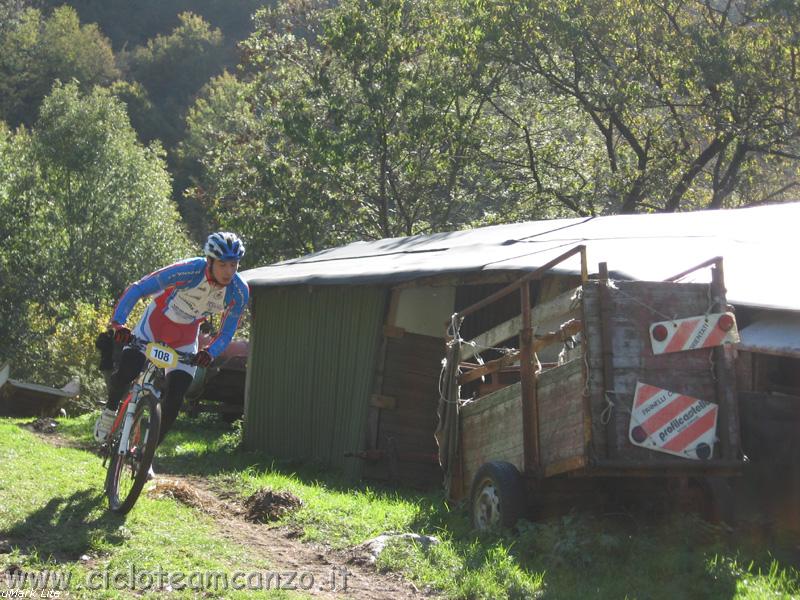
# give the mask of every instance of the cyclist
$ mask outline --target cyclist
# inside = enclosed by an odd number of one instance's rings
[[[248,286],[237,272],[239,263],[245,251],[243,242],[234,233],[219,232],[209,235],[204,247],[205,256],[178,262],[148,275],[128,287],[119,300],[113,314],[111,326],[117,343],[128,343],[133,335],[146,342],[155,341],[164,343],[179,351],[196,353],[196,365],[207,367],[228,345],[237,327],[249,296]],[[120,364],[111,377],[107,403],[95,425],[94,436],[100,442],[106,438],[113,424],[119,403],[133,381],[144,367],[146,359],[143,353],[130,345],[123,350]],[[197,367],[180,363],[166,372],[167,388],[163,404],[159,445],[176,419],[185,394],[191,383]],[[209,315],[224,313],[218,335],[203,349],[198,352],[198,333],[200,325]],[[136,302],[147,295],[154,297],[132,333],[125,325],[129,314]]]

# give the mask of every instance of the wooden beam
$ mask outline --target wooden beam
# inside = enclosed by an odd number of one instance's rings
[[[461,355],[463,361],[479,353],[483,348],[493,347],[507,339],[517,336],[522,328],[522,315],[518,315],[477,336],[462,346]],[[579,287],[563,293],[551,300],[535,306],[530,312],[531,320],[533,324],[549,321],[559,317],[565,317],[571,315],[579,306]]]
[[[480,310],[514,292],[535,281],[542,279],[548,271],[558,264],[579,253],[585,252],[585,245],[578,245],[541,266],[523,276],[517,281],[493,293],[479,301],[459,311],[456,316],[463,318]],[[523,315],[530,309],[524,307]]]
[[[514,363],[520,355],[520,351],[514,350],[509,354],[481,365],[470,363],[462,363],[462,367],[471,369],[459,377],[459,383],[463,384],[478,379],[482,376],[496,372],[504,367]],[[565,337],[573,336],[582,330],[582,321],[577,319],[573,319],[563,324],[564,325],[557,331],[537,336],[532,343],[533,352],[538,352],[543,348],[551,344],[563,341]]]
[[[607,263],[602,261],[599,265],[599,274],[601,282],[598,299],[599,317],[601,328],[601,336],[603,368],[603,388],[602,393],[605,398],[606,391],[615,391],[615,381],[614,360],[612,340],[612,334],[611,297],[609,289],[609,275]],[[612,408],[609,419],[606,425],[607,443],[607,450],[608,458],[615,459],[619,456],[621,443],[619,432],[620,410]]]
[[[520,295],[522,326],[520,333],[521,351],[521,385],[523,429],[523,473],[537,474],[540,466],[538,412],[535,368],[533,364],[535,353],[533,346],[533,336],[532,309],[530,293],[530,282],[526,281],[520,289]]]
[[[389,305],[386,318],[385,325],[389,327],[394,327],[396,324],[397,315],[400,299],[400,290],[394,288],[390,293]]]
[[[483,365],[461,374],[458,378],[459,384],[464,384],[478,379],[484,376],[498,371],[504,367],[517,361],[520,355],[519,351],[516,350],[504,356],[488,362]]]
[[[716,392],[719,409],[718,421],[722,425],[718,429],[723,459],[734,460],[739,457],[741,444],[740,433],[740,421],[735,387],[736,383],[734,349],[719,346],[712,349],[714,377],[716,382]],[[716,310],[723,311],[727,309],[726,293],[721,258],[717,258],[712,274],[711,292],[713,297],[717,300]]]
[[[571,319],[560,327],[558,331],[550,332],[535,336],[533,343],[533,351],[537,352],[546,347],[554,343],[563,342],[565,338],[573,336],[582,331],[583,325],[581,320],[575,319]]]

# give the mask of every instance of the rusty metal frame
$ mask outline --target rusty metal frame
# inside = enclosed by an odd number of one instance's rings
[[[524,457],[524,469],[526,473],[541,476],[538,417],[538,405],[536,395],[535,375],[533,363],[533,331],[531,319],[532,304],[530,294],[530,283],[540,279],[555,266],[576,254],[580,254],[581,262],[581,279],[583,284],[588,281],[586,245],[578,245],[480,301],[469,306],[455,315],[458,321],[518,290],[520,294],[520,306],[522,318],[522,328],[520,332],[520,351]]]
[[[732,358],[722,346],[712,349],[714,376],[716,383],[716,395],[720,410],[720,419],[726,426],[720,432],[720,443],[722,454],[721,461],[736,462],[741,449],[740,426],[738,410],[738,403],[734,387],[735,371]],[[716,256],[663,281],[674,282],[695,271],[712,266],[710,287],[714,300],[715,309],[721,312],[727,309],[725,297],[726,290],[724,280],[723,257]]]
[[[674,282],[693,272],[710,266],[714,266],[718,268],[721,273],[722,269],[723,257],[718,256],[707,260],[674,276],[664,279],[664,281],[670,282]]]
[[[577,254],[581,253],[581,274],[582,282],[586,282],[588,278],[586,254],[586,245],[578,245],[531,272],[521,277],[516,281],[503,288],[457,313],[457,318],[461,319],[491,304],[522,287],[524,285],[541,278],[551,269],[558,264]],[[449,319],[445,324],[449,324]]]

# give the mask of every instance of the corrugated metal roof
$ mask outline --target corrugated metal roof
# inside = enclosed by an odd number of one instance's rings
[[[738,347],[740,350],[794,357],[800,357],[800,315],[794,314],[782,314],[774,312],[765,312],[757,315],[752,323],[740,331],[741,342]]]
[[[728,300],[735,304],[800,311],[800,286],[796,277],[797,229],[800,219],[800,202],[751,208],[679,213],[625,215],[526,222],[460,231],[354,243],[243,272],[243,276],[251,286],[263,286],[397,283],[427,276],[501,270],[534,270],[577,244],[586,244],[590,271],[596,271],[598,262],[607,262],[611,271],[621,278],[659,281],[715,256],[723,256]],[[579,259],[574,256],[555,271],[579,273]],[[695,280],[707,280],[707,274],[697,274]]]

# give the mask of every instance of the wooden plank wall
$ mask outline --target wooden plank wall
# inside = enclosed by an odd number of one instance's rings
[[[741,478],[737,478],[734,484],[738,511],[743,515],[767,515],[775,531],[784,531],[788,529],[800,535],[800,471],[797,467],[800,462],[800,438],[797,434],[800,423],[800,396],[771,393],[758,391],[740,393],[743,450],[750,460]]]
[[[583,399],[584,388],[583,360],[577,359],[566,364],[540,373],[537,382],[537,399],[539,407],[540,456],[541,466],[545,469],[563,461],[584,456],[585,448]]]
[[[443,475],[437,462],[424,462],[423,456],[416,456],[410,461],[408,454],[436,456],[438,451],[434,435],[437,423],[438,383],[445,348],[443,339],[404,332],[401,337],[387,337],[381,396],[394,401],[378,409],[376,449],[388,452],[396,450],[398,458],[393,471],[388,459],[365,464],[364,476],[378,479],[394,478],[400,483],[417,487],[432,487],[441,484]]]
[[[665,314],[672,318],[682,318],[706,313],[709,305],[708,286],[704,284],[675,284],[663,282],[628,282],[616,281],[609,291],[607,311],[611,316],[609,324],[613,359],[613,393],[608,395],[616,406],[608,413],[604,390],[602,333],[600,317],[601,283],[589,282],[584,288],[584,328],[586,333],[593,443],[592,450],[601,459],[609,456],[608,437],[616,435],[620,459],[641,461],[670,459],[669,455],[633,446],[628,439],[628,428],[633,397],[637,381],[646,383],[709,401],[716,401],[715,380],[712,371],[712,349],[704,349],[660,355],[653,355],[649,338],[650,323],[666,320]],[[605,417],[612,420],[610,428],[603,424]]]
[[[486,462],[493,460],[501,460],[509,462],[522,471],[524,464],[524,450],[521,384],[519,382],[482,397],[476,401],[463,407],[461,414],[461,445],[464,486],[468,490],[477,469]]]

